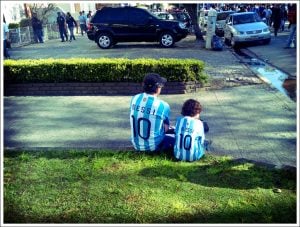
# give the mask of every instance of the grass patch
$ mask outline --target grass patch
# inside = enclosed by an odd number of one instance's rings
[[[221,157],[206,155],[201,161],[193,163],[177,162],[163,155],[148,155],[131,151],[125,152],[101,151],[82,151],[70,150],[68,151],[37,151],[33,152],[13,151],[5,151],[4,156],[4,223],[296,223],[296,174],[286,170],[271,169],[246,162],[237,162],[228,157]],[[279,188],[281,192],[277,193],[273,190]]]

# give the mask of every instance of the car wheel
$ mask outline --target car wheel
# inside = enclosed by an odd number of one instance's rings
[[[230,43],[233,48],[237,48],[239,46],[238,43],[239,42],[236,42],[234,37],[232,34],[231,38]]]
[[[107,49],[111,47],[113,43],[113,39],[112,39],[111,35],[110,35],[106,33],[102,33],[98,36],[97,41],[97,43],[99,47],[103,49]]]
[[[161,34],[160,39],[160,45],[163,47],[168,48],[173,46],[174,44],[174,38],[172,34],[168,32],[165,32]]]

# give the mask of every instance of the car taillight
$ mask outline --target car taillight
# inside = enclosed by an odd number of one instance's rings
[[[87,25],[88,30],[91,30],[89,31],[93,30],[93,24],[92,23],[88,23],[88,27]]]

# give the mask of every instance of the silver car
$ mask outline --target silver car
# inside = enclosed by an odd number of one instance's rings
[[[261,41],[265,44],[269,44],[271,40],[271,33],[268,26],[265,24],[255,12],[244,12],[242,13],[236,13],[232,14],[227,17],[224,32],[225,43],[230,44],[234,47],[241,43],[246,42],[257,41]]]
[[[237,13],[234,11],[220,11],[222,12],[217,12],[216,23],[216,27],[215,31],[216,35],[220,36],[220,37],[224,36],[224,29],[226,21],[226,19],[230,14]]]

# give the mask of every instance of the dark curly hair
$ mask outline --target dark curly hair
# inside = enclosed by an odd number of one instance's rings
[[[201,113],[202,109],[203,109],[200,103],[196,100],[192,99],[189,99],[185,101],[182,107],[181,115],[182,114],[184,116],[188,116],[193,117],[199,113]]]

